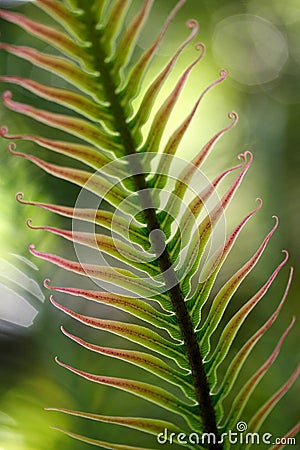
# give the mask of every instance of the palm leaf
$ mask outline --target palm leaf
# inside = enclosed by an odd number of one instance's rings
[[[0,43],[1,49],[63,79],[66,87],[51,86],[14,74],[0,76],[0,81],[19,86],[54,106],[53,111],[15,101],[10,90],[4,93],[3,102],[10,109],[58,131],[64,138],[55,139],[45,136],[9,132],[6,126],[1,127],[1,137],[19,142],[28,141],[38,148],[45,148],[57,156],[57,164],[48,162],[38,156],[17,152],[15,143],[9,143],[9,152],[31,162],[50,174],[79,186],[81,191],[74,207],[24,200],[22,192],[17,194],[17,201],[72,219],[73,229],[62,229],[47,225],[37,226],[27,221],[29,228],[50,232],[75,244],[78,260],[70,260],[61,255],[51,254],[29,247],[33,255],[67,270],[92,279],[99,286],[95,290],[64,286],[51,286],[49,278],[45,282],[45,288],[119,309],[128,315],[128,321],[116,321],[87,316],[66,307],[50,297],[53,305],[71,318],[89,327],[109,332],[143,347],[143,351],[108,347],[92,343],[62,328],[63,334],[84,349],[134,365],[153,374],[164,381],[166,387],[135,380],[92,373],[57,360],[60,366],[89,381],[123,390],[155,404],[158,409],[169,410],[186,423],[186,428],[174,423],[149,418],[108,416],[59,408],[54,410],[74,416],[131,428],[156,436],[165,429],[174,434],[174,442],[189,448],[223,449],[221,441],[207,444],[200,438],[213,434],[216,439],[234,427],[239,415],[246,408],[255,386],[271,366],[292,323],[280,339],[273,353],[237,394],[230,411],[224,412],[223,401],[235,386],[235,381],[251,350],[276,319],[285,300],[291,281],[290,277],[282,301],[270,318],[242,347],[228,368],[222,383],[218,384],[219,368],[226,359],[235,337],[249,313],[263,297],[288,259],[288,254],[253,297],[228,321],[214,349],[210,342],[236,290],[258,262],[278,225],[278,220],[255,253],[215,294],[209,312],[201,321],[202,309],[210,297],[219,272],[241,231],[263,203],[250,213],[226,237],[225,212],[251,165],[253,157],[249,151],[239,155],[240,163],[226,170],[211,182],[205,177],[200,168],[218,140],[238,122],[236,113],[229,113],[230,124],[215,134],[190,163],[177,158],[175,154],[204,96],[227,77],[224,70],[199,96],[181,124],[177,125],[164,146],[162,138],[191,72],[204,56],[205,48],[202,43],[195,43],[197,54],[156,110],[155,101],[182,53],[197,35],[199,25],[193,19],[186,24],[191,31],[162,70],[141,93],[142,82],[155,55],[176,14],[186,1],[180,0],[170,14],[154,42],[139,55],[135,52],[140,35],[147,22],[153,1],[145,0],[132,14],[129,0],[106,0],[37,0],[33,5],[52,17],[52,25],[44,24],[16,12],[1,9],[0,16],[56,50],[48,54],[30,46]],[[298,369],[290,378],[258,411],[250,423],[250,429],[257,432],[275,405],[291,386],[298,374]],[[61,430],[72,438],[106,449],[139,449],[126,443],[115,444]],[[216,191],[221,182],[235,170],[239,173],[221,198]],[[199,441],[182,443],[182,436],[197,431]],[[87,263],[81,253],[82,246],[95,251]],[[182,399],[178,399],[172,392],[172,385],[182,390]],[[60,165],[60,154],[70,159],[70,166]],[[87,169],[72,167],[72,160],[80,161]],[[149,131],[146,135],[142,133],[142,126],[147,123]],[[286,436],[293,436],[298,430],[297,425]],[[111,206],[107,209],[102,203],[102,199]],[[135,324],[135,319],[141,320],[143,325]],[[93,198],[92,206],[85,200]]]

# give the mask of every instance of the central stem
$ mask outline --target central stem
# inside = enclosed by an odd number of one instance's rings
[[[92,2],[79,1],[80,7],[85,11],[87,30],[87,38],[92,43],[92,47],[95,69],[101,74],[101,81],[115,121],[115,126],[120,136],[125,151],[125,155],[129,156],[128,161],[134,185],[139,197],[149,235],[154,236],[151,243],[156,254],[158,262],[174,312],[175,312],[191,371],[192,379],[204,432],[213,434],[218,442],[219,434],[217,429],[215,412],[211,401],[210,392],[202,357],[191,319],[185,303],[183,294],[169,255],[163,233],[153,231],[161,230],[157,214],[143,170],[139,157],[129,158],[137,153],[136,146],[132,135],[125,118],[123,108],[116,92],[116,88],[107,63],[107,57],[100,43],[100,33],[97,29],[94,15],[91,8]],[[209,450],[222,450],[222,444],[209,444]]]

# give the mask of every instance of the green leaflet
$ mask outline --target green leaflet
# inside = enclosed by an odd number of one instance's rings
[[[152,126],[149,133],[149,136],[142,148],[141,151],[147,151],[151,148],[151,152],[156,152],[158,151],[162,136],[168,120],[173,109],[176,104],[180,94],[183,88],[189,74],[193,67],[201,60],[203,55],[203,50],[196,60],[188,67],[167,99],[161,108],[156,115],[153,121]]]
[[[128,227],[128,220],[112,213],[108,211],[101,210],[96,210],[88,208],[82,208],[84,209],[76,208],[77,209],[58,205],[54,205],[36,202],[31,202],[23,200],[23,193],[17,193],[16,198],[20,203],[39,207],[65,217],[72,218],[75,220],[89,222],[100,226],[110,230],[112,229],[112,224],[114,224],[114,232],[123,237],[127,230],[131,241],[141,245],[146,250],[148,250],[150,246],[149,240],[147,236],[145,228],[141,227],[137,227],[131,224]]]
[[[194,103],[180,124],[175,124],[169,136],[165,136],[166,125],[172,125],[173,111],[179,104],[191,72],[205,54],[205,45],[194,41],[200,29],[196,20],[188,20],[189,35],[179,43],[168,61],[141,92],[141,86],[150,65],[177,13],[187,0],[180,0],[169,14],[161,30],[147,49],[139,49],[139,37],[145,30],[154,0],[133,1],[125,0],[37,0],[32,4],[50,16],[50,26],[14,11],[0,10],[0,18],[23,29],[24,45],[0,42],[0,49],[64,81],[63,86],[42,84],[39,79],[24,78],[18,74],[0,74],[0,82],[16,85],[49,103],[49,109],[38,108],[16,100],[19,91],[4,93],[3,102],[10,109],[63,134],[62,139],[23,133],[1,125],[0,134],[3,139],[32,143],[32,154],[17,152],[12,141],[8,147],[12,155],[24,158],[52,175],[80,186],[81,191],[73,207],[23,199],[23,194],[17,194],[17,201],[69,218],[72,223],[68,229],[27,223],[30,228],[46,231],[73,242],[77,258],[73,260],[30,247],[31,254],[64,269],[89,278],[96,284],[94,291],[80,287],[50,286],[49,279],[45,280],[45,288],[126,312],[126,319],[119,321],[88,316],[62,305],[50,297],[52,304],[72,319],[96,330],[107,331],[143,347],[143,351],[107,347],[89,342],[62,327],[63,334],[84,351],[91,350],[103,358],[108,356],[136,366],[164,380],[166,387],[113,376],[95,375],[59,362],[62,367],[92,382],[124,390],[153,403],[163,413],[168,410],[184,419],[188,426],[201,436],[212,435],[216,437],[232,428],[251,397],[252,391],[278,354],[285,332],[271,356],[236,395],[230,412],[224,411],[223,401],[235,386],[235,382],[252,349],[277,318],[287,295],[292,274],[280,304],[267,321],[237,352],[222,381],[218,383],[218,371],[246,318],[268,290],[288,258],[281,262],[262,287],[226,323],[216,346],[211,349],[211,338],[236,290],[258,261],[277,226],[277,222],[255,253],[214,295],[207,316],[201,319],[202,309],[212,294],[219,272],[238,237],[250,218],[261,208],[262,202],[228,234],[225,225],[225,212],[252,163],[252,153],[239,154],[240,163],[225,170],[210,182],[201,171],[202,164],[220,138],[237,123],[238,117],[235,112],[229,113],[230,124],[219,130],[188,164],[175,156],[204,96],[228,76],[225,70],[201,93],[196,93]],[[174,442],[191,449],[221,450],[229,445],[181,443],[180,436],[187,431],[169,421],[147,418],[110,416],[55,407],[56,411],[99,422],[134,428],[153,437],[166,429],[175,435]],[[298,376],[299,368],[257,412],[248,424],[255,432]],[[195,54],[157,106],[157,100],[172,71],[188,46],[194,46]],[[105,449],[142,450],[137,447],[79,435],[70,431],[59,430],[75,439]],[[63,166],[40,159],[39,148],[70,158],[70,165]],[[26,33],[56,50],[45,53],[26,44]],[[236,169],[239,173],[223,196],[219,197],[217,190],[222,181]],[[94,258],[88,263],[81,252],[82,247],[93,252]],[[72,159],[89,166],[87,170],[72,168]],[[172,385],[181,388],[182,401],[172,393]],[[286,435],[293,436],[298,430],[296,425]],[[150,132],[143,132],[145,123]]]
[[[80,17],[80,13],[73,4],[72,13],[63,3],[59,2],[54,2],[51,0],[36,0],[36,5],[41,9],[47,13],[52,17],[72,35],[80,45],[88,45],[83,38],[84,34],[84,24],[81,23],[79,19]]]
[[[92,101],[74,92],[67,91],[67,90],[50,87],[45,86],[29,79],[14,77],[0,77],[0,81],[12,83],[19,85],[37,95],[43,98],[67,107],[76,112],[94,121],[107,121],[111,120],[108,109],[102,105],[97,105]]]
[[[295,437],[298,432],[299,432],[300,428],[300,422],[298,422],[283,438],[283,443],[272,446],[270,450],[278,450],[285,447],[285,443],[288,442],[288,439],[291,438],[294,440],[294,444],[296,442]]]
[[[250,396],[253,390],[257,384],[267,371],[278,355],[283,342],[286,336],[294,324],[295,319],[294,317],[289,326],[283,334],[280,339],[275,349],[271,355],[267,360],[250,379],[245,385],[240,392],[234,401],[230,412],[225,425],[225,429],[232,429],[234,424],[236,421],[236,417],[240,417],[240,415],[244,408],[246,403]]]
[[[198,25],[196,21],[191,21],[186,25],[193,30],[189,36],[178,49],[175,54],[167,65],[164,69],[153,82],[150,86],[145,94],[144,93],[143,99],[138,111],[130,123],[132,127],[134,133],[140,133],[141,126],[146,122],[152,109],[155,100],[155,96],[163,85],[175,64],[179,56],[186,46],[194,37],[198,31]]]
[[[205,356],[210,352],[210,338],[213,331],[215,330],[225,311],[226,307],[232,296],[240,284],[253,268],[255,266],[263,252],[269,240],[272,236],[278,225],[278,221],[276,217],[276,223],[274,227],[266,237],[257,251],[249,261],[240,269],[231,278],[222,288],[216,296],[207,318],[200,330],[199,335],[199,339],[201,340],[202,352]]]
[[[65,364],[57,360],[58,364],[66,368],[76,374],[96,383],[105,384],[134,394],[148,400],[176,413],[181,415],[185,418],[192,429],[194,428],[199,429],[199,424],[197,414],[195,414],[195,408],[184,403],[178,399],[173,395],[162,389],[152,385],[134,380],[129,380],[122,378],[100,376],[81,371]]]
[[[266,322],[242,347],[234,358],[229,367],[222,381],[222,383],[217,392],[214,396],[214,402],[222,411],[220,415],[220,421],[223,416],[223,411],[222,404],[225,398],[234,386],[234,383],[240,371],[247,359],[251,351],[261,338],[274,322],[277,318],[284,303],[286,299],[290,286],[292,280],[293,270],[291,270],[287,286],[281,301],[274,313],[270,317]]]
[[[76,440],[90,444],[94,446],[96,446],[110,450],[153,450],[142,447],[137,447],[129,446],[122,444],[120,445],[94,439],[83,436],[73,433],[69,431],[63,430],[56,427],[55,429],[62,432],[67,435],[75,439]]]
[[[50,72],[54,71],[57,75],[61,77],[69,83],[89,94],[94,96],[98,101],[102,101],[102,90],[98,86],[96,82],[96,76],[81,71],[76,64],[63,58],[43,53],[28,47],[3,44],[1,44],[0,48],[5,50],[23,59],[28,60],[35,65]]]
[[[286,383],[266,402],[259,410],[251,420],[248,427],[248,431],[253,433],[257,432],[260,428],[266,417],[267,417],[274,407],[279,401],[284,394],[288,391],[299,375],[300,371],[300,363],[295,371]],[[300,423],[298,423],[298,427],[300,427]],[[246,448],[250,448],[249,444]]]
[[[84,232],[78,232],[60,229],[52,227],[39,227],[31,225],[31,219],[27,220],[27,224],[31,229],[40,230],[45,230],[62,237],[75,243],[81,244],[98,250],[111,256],[116,259],[132,266],[150,275],[157,276],[161,273],[160,272],[156,263],[151,261],[153,259],[153,255],[148,254],[143,251],[138,252],[133,246],[130,246],[122,241],[103,234],[90,233]]]
[[[78,42],[75,43],[72,38],[65,34],[59,31],[35,21],[33,21],[19,14],[6,11],[0,11],[0,17],[4,19],[20,26],[26,31],[36,37],[51,45],[59,50],[64,52],[75,59],[80,62],[86,63],[86,62],[88,56],[83,47],[88,47],[88,45],[83,46],[80,53],[80,46]]]
[[[224,329],[213,354],[207,362],[206,365],[211,387],[212,389],[217,380],[216,372],[217,368],[222,362],[226,356],[228,351],[237,332],[240,328],[243,322],[251,311],[263,297],[271,285],[280,270],[285,264],[288,258],[287,253],[284,261],[278,266],[263,287],[236,313],[228,323]],[[213,377],[210,376],[212,371]]]
[[[126,297],[105,292],[87,290],[75,288],[71,288],[52,286],[49,285],[50,280],[46,279],[44,283],[46,288],[57,291],[62,292],[76,296],[80,296],[92,301],[102,303],[116,308],[126,312],[133,316],[153,325],[168,332],[173,339],[181,341],[181,336],[179,332],[177,323],[176,322],[176,318],[174,314],[167,314],[156,309],[141,299]]]
[[[69,333],[62,328],[62,332],[68,337],[82,346],[97,353],[123,360],[140,367],[150,372],[167,381],[180,387],[188,397],[194,399],[194,392],[191,383],[190,377],[188,373],[182,373],[169,367],[166,363],[158,358],[146,353],[128,350],[110,348],[106,348],[91,344]]]
[[[193,321],[195,328],[199,325],[201,317],[201,310],[203,306],[207,300],[213,285],[220,269],[241,231],[250,218],[261,208],[262,204],[261,199],[256,199],[260,201],[260,203],[258,207],[253,211],[246,216],[242,221],[230,234],[227,238],[223,248],[223,252],[221,256],[217,265],[212,274],[204,283],[200,283],[194,295],[188,302],[189,308]]]
[[[137,325],[124,323],[110,320],[106,320],[90,317],[75,313],[69,309],[64,307],[58,303],[51,296],[51,301],[53,305],[62,311],[80,322],[97,329],[108,331],[126,338],[156,352],[174,360],[180,368],[186,368],[187,364],[183,350],[182,345],[168,341],[158,334],[144,327]]]
[[[118,146],[113,137],[110,138],[104,134],[102,130],[86,121],[78,118],[55,113],[51,113],[45,110],[41,110],[27,105],[12,101],[12,95],[8,90],[3,97],[6,106],[43,123],[52,127],[65,131],[78,137],[105,150],[118,150]]]
[[[127,82],[124,87],[120,92],[123,101],[123,105],[131,102],[134,97],[138,94],[143,76],[145,75],[147,68],[151,62],[166,33],[171,22],[174,18],[178,10],[182,7],[186,0],[180,0],[173,10],[172,10],[165,23],[161,30],[159,35],[152,45],[146,50],[135,65],[130,74]],[[153,93],[154,96],[158,94],[156,89]]]

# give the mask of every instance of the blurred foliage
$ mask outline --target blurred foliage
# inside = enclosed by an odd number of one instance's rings
[[[293,314],[299,313],[299,275],[300,265],[299,220],[299,164],[300,72],[299,33],[300,7],[298,1],[236,0],[202,0],[197,2],[188,0],[170,29],[152,70],[156,73],[188,32],[183,24],[192,17],[200,22],[200,38],[207,46],[207,56],[194,70],[179,107],[175,112],[172,127],[180,121],[180,113],[187,110],[204,87],[217,77],[224,64],[229,71],[228,79],[207,95],[178,154],[189,160],[213,134],[227,123],[227,113],[233,109],[240,114],[239,126],[224,137],[205,166],[206,174],[213,176],[236,161],[236,156],[246,149],[253,151],[256,162],[229,210],[228,230],[254,207],[256,197],[263,197],[264,207],[242,234],[226,267],[220,275],[220,283],[249,258],[273,224],[272,215],[279,214],[280,226],[258,266],[243,284],[226,314],[230,315],[260,287],[281,259],[281,249],[286,248],[290,254],[290,262],[295,268],[294,283],[280,319],[275,323],[264,341],[253,353],[252,363],[243,369],[240,385],[268,356]],[[107,414],[128,411],[128,415],[145,415],[145,407],[150,416],[156,416],[155,408],[138,400],[136,410],[131,411],[131,397],[114,390],[90,384],[54,365],[53,358],[57,353],[66,361],[92,372],[118,375],[118,371],[128,371],[128,377],[139,377],[140,373],[135,369],[87,352],[64,338],[59,331],[59,325],[63,319],[66,329],[76,333],[78,325],[60,315],[46,301],[32,326],[26,329],[0,321],[0,450],[43,450],[74,449],[74,442],[49,427],[55,425],[75,430],[80,433],[101,438],[102,429],[107,436],[105,426],[71,419],[42,409],[48,406],[66,407]],[[24,222],[29,215],[34,218],[34,224],[54,224],[58,219],[29,207],[23,207],[14,200],[15,192],[23,191],[26,199],[73,205],[79,189],[68,183],[52,178],[26,161],[11,157],[6,151],[7,143],[1,140],[0,188],[1,211],[0,228],[1,249],[29,257],[27,247],[32,241],[42,250],[57,251],[63,255],[62,243],[51,239],[43,233],[29,231]],[[265,399],[287,379],[299,359],[299,333],[293,330],[283,347],[271,377],[267,375],[258,387],[255,398],[258,402]],[[281,437],[299,415],[299,383],[284,397],[262,429]],[[288,269],[284,269],[271,291],[251,315],[238,339],[243,341],[266,320],[279,302],[287,277]],[[48,82],[47,75],[23,61],[1,52],[1,73],[18,74]],[[141,39],[141,47],[146,46],[155,35],[175,0],[156,0],[147,29]],[[0,125],[10,124],[9,132],[32,132],[36,124],[5,109],[0,102]],[[37,277],[41,283],[45,276],[55,278],[56,284],[71,285],[71,277],[46,264],[40,264],[41,270]],[[18,28],[1,21],[1,38],[8,42],[23,43],[24,35]],[[191,45],[167,83],[166,90],[195,54]],[[8,86],[20,101],[42,104],[41,100],[15,87]],[[100,311],[78,299],[78,309],[109,317],[109,307]],[[87,330],[84,336],[105,346],[113,338],[102,333],[86,336]],[[142,443],[138,433],[125,430],[136,445],[154,446],[153,439]],[[33,5],[18,8],[34,18],[41,14]],[[31,153],[38,151],[32,144],[23,142],[21,151]],[[76,443],[76,450],[87,449],[88,445]],[[47,129],[48,137],[57,136],[56,130]],[[264,82],[265,68],[271,60],[267,78]],[[279,38],[277,47],[269,38]],[[257,411],[254,399],[251,412]],[[50,162],[53,157],[49,152],[46,156]],[[247,422],[250,416],[239,418]],[[116,442],[119,436],[110,436]],[[1,92],[8,87],[1,85]],[[26,37],[27,44],[33,38]],[[71,247],[63,244],[66,251]]]

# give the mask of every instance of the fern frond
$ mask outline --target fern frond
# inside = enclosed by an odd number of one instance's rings
[[[22,192],[16,196],[19,203],[40,208],[72,220],[72,230],[46,225],[33,225],[31,219],[26,222],[30,228],[54,234],[73,243],[78,261],[30,247],[31,254],[63,269],[91,279],[97,287],[93,290],[82,287],[52,286],[49,279],[45,279],[45,288],[120,310],[127,314],[128,320],[118,321],[89,316],[66,307],[50,296],[52,305],[66,315],[85,326],[110,333],[144,348],[142,350],[108,347],[87,341],[62,327],[62,333],[81,348],[138,367],[144,373],[151,372],[157,379],[157,383],[91,373],[83,368],[72,366],[57,359],[58,364],[73,374],[95,383],[116,388],[155,404],[159,412],[172,411],[173,422],[149,418],[110,416],[59,408],[51,409],[73,416],[135,429],[156,437],[165,429],[174,436],[173,442],[191,449],[229,449],[220,436],[232,429],[251,398],[254,388],[273,363],[294,320],[283,334],[271,355],[237,394],[230,411],[224,412],[224,400],[235,387],[235,382],[252,349],[277,318],[288,293],[292,272],[280,304],[267,321],[238,351],[220,383],[219,370],[247,316],[262,299],[287,261],[288,253],[260,289],[228,320],[214,349],[211,343],[234,293],[259,261],[278,226],[278,219],[257,250],[217,291],[205,318],[202,310],[212,296],[218,275],[241,231],[262,206],[262,201],[227,235],[225,213],[252,164],[253,157],[249,150],[238,156],[240,162],[217,175],[211,183],[202,172],[201,166],[221,137],[236,125],[239,116],[234,112],[229,113],[230,123],[215,134],[189,163],[175,156],[205,94],[225,80],[227,74],[224,69],[208,87],[198,94],[191,109],[186,113],[182,123],[176,125],[164,145],[165,132],[194,67],[204,58],[205,45],[195,42],[195,57],[179,76],[173,87],[156,108],[156,100],[183,52],[197,36],[199,27],[194,19],[187,23],[189,33],[162,69],[142,92],[142,83],[148,73],[148,69],[174,18],[186,0],[179,1],[167,18],[159,34],[148,48],[137,53],[139,37],[147,23],[153,0],[144,0],[133,14],[128,0],[37,0],[33,5],[49,15],[50,23],[44,24],[16,12],[0,10],[0,18],[20,27],[26,33],[48,45],[50,54],[29,46],[1,42],[0,49],[64,80],[64,89],[56,83],[52,86],[15,74],[0,75],[0,82],[18,86],[50,105],[47,109],[16,101],[11,91],[4,92],[3,101],[7,108],[45,125],[59,134],[58,138],[9,131],[4,125],[0,129],[0,137],[9,140],[32,143],[33,155],[17,151],[15,142],[8,144],[10,153],[31,162],[53,176],[77,185],[81,190],[74,207],[24,200]],[[249,429],[256,433],[275,405],[293,384],[299,372],[299,367],[287,381],[257,412],[249,423]],[[68,431],[60,430],[74,439],[107,449],[138,450],[142,448],[87,437]],[[57,163],[48,162],[35,153],[45,148],[57,157]],[[219,196],[217,188],[236,171],[237,175],[223,195]],[[194,432],[198,437],[196,442],[183,442],[182,436]],[[90,250],[91,259],[87,262],[82,256],[82,248]],[[60,156],[70,158],[70,165],[62,166]],[[293,436],[299,428],[294,427],[286,436]],[[207,435],[214,437],[213,442],[204,441]],[[180,399],[173,392],[173,388],[180,390]],[[72,166],[78,160],[84,167]],[[149,131],[142,129],[146,123]]]

